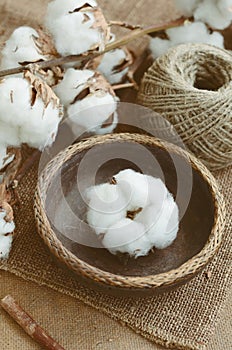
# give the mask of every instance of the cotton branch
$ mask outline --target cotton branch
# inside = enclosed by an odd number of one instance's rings
[[[78,55],[71,55],[54,59],[53,60],[45,61],[34,63],[29,64],[25,66],[0,71],[0,78],[8,75],[18,74],[28,70],[32,71],[36,71],[40,69],[45,69],[73,62],[86,62],[92,59],[102,55],[110,51],[120,47],[126,45],[134,40],[149,34],[162,31],[170,28],[177,27],[182,25],[186,19],[182,17],[180,18],[166,23],[161,25],[154,25],[143,28],[139,28],[132,31],[120,39],[106,45],[105,50],[100,52],[92,52],[84,54]]]

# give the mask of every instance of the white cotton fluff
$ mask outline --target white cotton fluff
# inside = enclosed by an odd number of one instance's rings
[[[45,104],[40,97],[36,98],[33,105],[31,105],[31,86],[27,79],[23,78],[9,78],[0,82],[0,131],[1,143],[7,146],[18,146],[23,143],[27,143],[29,146],[37,148],[41,150],[45,147],[52,144],[56,136],[60,119],[60,109],[56,107],[50,102],[46,108]]]
[[[230,25],[232,20],[232,0],[175,0],[176,7],[186,16],[194,16],[194,20],[201,21],[207,24],[211,27],[215,29],[224,29]]]
[[[8,69],[20,66],[20,63],[27,62],[35,62],[45,58],[39,53],[37,46],[36,45],[34,39],[39,37],[37,31],[30,27],[23,26],[16,29],[15,30],[10,37],[6,42],[2,52],[1,69]]]
[[[61,82],[56,86],[55,85],[54,90],[56,94],[60,99],[61,103],[66,107],[68,107],[68,105],[72,103],[75,98],[80,92],[84,90],[89,79],[94,76],[94,71],[85,69],[84,70],[80,70],[72,68],[69,68],[65,73],[63,78]]]
[[[144,233],[146,228],[142,224],[126,218],[125,218],[111,226],[107,231],[104,237],[102,242],[105,248],[106,248],[113,254],[118,252],[122,253],[126,253],[136,258],[140,256],[144,256],[148,254],[148,253],[151,248],[151,244]]]
[[[182,44],[187,43],[202,43],[209,44],[220,47],[220,48],[224,48],[224,38],[220,33],[216,32],[210,33],[205,24],[200,22],[196,22],[192,23],[188,22],[182,26],[166,30],[166,33],[169,39],[152,38],[150,41],[150,49],[154,58],[156,58],[166,53],[169,48]]]
[[[124,50],[122,49],[116,49],[111,51],[110,51],[105,54],[104,55],[99,66],[97,68],[99,72],[101,72],[110,83],[111,84],[116,84],[122,82],[123,78],[125,77],[129,70],[129,67],[127,67],[121,71],[115,71],[115,68],[121,64],[126,58],[126,54]]]
[[[163,249],[171,245],[176,238],[179,227],[179,212],[178,207],[162,180],[151,176],[141,174],[131,169],[127,169],[120,172],[114,176],[115,184],[104,184],[94,187],[87,191],[87,198],[90,204],[94,204],[94,210],[89,207],[87,214],[87,221],[94,229],[97,235],[101,232],[104,236],[102,242],[103,246],[108,249],[111,253],[116,254],[117,252],[126,253],[136,258],[142,256],[147,255],[152,248]],[[113,216],[108,201],[114,201],[117,196],[117,206],[112,209],[117,209]],[[131,217],[131,212],[134,212],[134,218]],[[104,199],[102,205],[100,197]],[[139,208],[140,212],[135,213]],[[101,229],[98,228],[101,224]]]
[[[7,259],[9,255],[11,248],[13,238],[11,234],[14,230],[15,229],[15,225],[13,221],[10,222],[6,222],[5,220],[6,212],[4,211],[0,211],[0,259]],[[6,236],[4,235],[9,234]]]
[[[54,37],[55,45],[58,52],[62,55],[82,54],[96,46],[102,47],[104,40],[104,35],[100,28],[94,28],[96,20],[93,12],[88,10],[76,11],[77,10],[86,4],[90,5],[92,7],[96,7],[97,5],[96,1],[64,0],[55,0],[48,4],[45,25]]]
[[[11,222],[6,222],[5,220],[6,212],[4,211],[0,211],[0,236],[10,233],[12,233],[14,231],[15,227],[15,225],[13,221]]]
[[[104,233],[110,226],[124,218],[126,215],[126,200],[118,187],[107,183],[90,188],[87,192],[86,195],[89,202],[88,206],[89,208],[87,215],[87,220],[90,225],[94,228],[97,234]]]
[[[118,99],[109,92],[105,91],[104,87],[99,82],[99,88],[92,89],[97,80],[96,80],[94,71],[85,69],[81,70],[70,68],[65,72],[63,80],[53,89],[63,104],[66,108],[70,126],[74,134],[79,135],[86,132],[90,132],[98,134],[104,134],[112,132],[117,125],[118,120],[117,109],[117,103]],[[76,97],[83,92],[86,88],[89,88],[87,95],[75,101]],[[109,125],[104,125],[109,119],[111,118]]]

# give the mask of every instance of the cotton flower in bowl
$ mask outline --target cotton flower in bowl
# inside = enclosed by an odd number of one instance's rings
[[[113,254],[121,253],[125,253],[132,257],[136,258],[148,255],[153,248],[162,249],[166,248],[171,245],[176,238],[179,226],[179,215],[178,207],[169,191],[161,179],[139,173],[131,169],[125,169],[114,175],[110,183],[104,183],[87,189],[88,208],[87,215],[87,221],[94,230],[96,234],[102,241],[103,246]]]

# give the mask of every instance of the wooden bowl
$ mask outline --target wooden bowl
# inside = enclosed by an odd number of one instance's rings
[[[204,165],[193,156],[181,148],[146,135],[121,133],[117,134],[93,137],[71,146],[60,153],[48,164],[41,174],[35,194],[35,216],[39,233],[53,254],[72,271],[81,277],[94,288],[99,287],[107,291],[112,290],[117,293],[122,292],[141,292],[149,294],[169,289],[185,282],[190,279],[204,267],[212,258],[217,251],[221,243],[224,224],[224,202],[214,178]],[[77,171],[81,161],[89,150],[94,149],[96,153],[103,152],[105,146],[111,144],[122,144],[127,145],[142,145],[157,159],[164,174],[167,187],[176,198],[177,190],[177,177],[173,159],[177,161],[180,169],[186,169],[183,165],[190,164],[192,176],[192,190],[187,209],[180,223],[180,227],[177,238],[171,246],[163,250],[156,250],[145,257],[141,257],[135,260],[131,258],[125,266],[117,257],[109,253],[106,249],[89,247],[71,241],[57,230],[50,220],[51,216],[57,215],[58,205],[61,201],[61,195],[57,188],[57,174],[61,177],[63,195],[68,198],[71,192],[75,194],[72,210],[78,215],[83,215],[83,207],[77,190],[76,177]],[[114,159],[99,169],[96,180],[97,183],[105,182],[114,174],[120,170],[130,167],[137,169],[130,161]],[[146,173],[155,176],[155,170],[148,167]],[[181,208],[184,193],[176,201]],[[182,179],[187,178],[189,174],[182,173]],[[46,204],[45,197],[52,199]],[[48,219],[47,212],[48,206],[50,215]]]

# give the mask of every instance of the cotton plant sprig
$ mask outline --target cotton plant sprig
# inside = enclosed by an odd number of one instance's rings
[[[177,20],[171,21],[158,25],[154,25],[143,28],[138,28],[133,30],[121,38],[107,44],[104,50],[100,52],[87,52],[83,54],[72,55],[68,55],[63,57],[59,57],[51,60],[34,63],[30,63],[29,65],[7,69],[1,70],[0,73],[0,77],[18,74],[28,70],[35,72],[41,69],[46,69],[64,65],[65,64],[74,63],[76,64],[90,61],[97,57],[101,56],[110,51],[122,47],[135,40],[149,34],[162,31],[174,27],[178,27],[184,23],[185,18],[178,18]]]
[[[86,196],[88,204],[87,215],[87,221],[101,241],[103,246],[113,254],[123,253],[135,258],[147,255],[153,248],[162,249],[166,248],[171,245],[176,238],[179,227],[179,211],[177,205],[161,179],[146,175],[141,174],[130,169],[126,169],[113,176],[111,183],[104,183],[87,189]]]
[[[57,51],[63,56],[66,55],[76,55],[92,50],[103,51],[107,43],[111,37],[110,28],[105,18],[101,9],[95,0],[75,0],[77,1],[69,0],[64,1],[62,0],[54,0],[48,4],[47,13],[45,17],[45,27],[49,30],[53,37]]]
[[[144,35],[182,24],[184,19],[179,19],[160,26],[152,26],[145,28],[120,23],[132,31],[121,39],[114,40],[110,30],[111,24],[107,23],[102,12],[94,0],[84,1],[67,1],[55,0],[49,5],[45,22],[45,30],[35,29],[25,26],[17,28],[5,44],[2,54],[0,77],[5,77],[0,83],[0,258],[7,258],[11,247],[13,234],[15,227],[12,206],[12,190],[17,184],[16,178],[21,179],[20,169],[25,172],[37,155],[38,151],[34,152],[32,157],[26,160],[21,168],[20,148],[22,144],[26,144],[36,149],[41,150],[54,142],[58,129],[63,109],[57,96],[61,97],[65,112],[70,118],[73,128],[91,128],[96,133],[105,133],[113,130],[117,122],[117,114],[116,109],[117,99],[111,84],[118,83],[133,77],[129,67],[133,61],[131,55],[124,46],[131,41]],[[84,66],[90,61],[95,61],[96,65],[109,81],[109,84],[100,73],[86,69],[74,69],[70,71],[67,65]],[[98,118],[94,122],[94,130],[86,110],[98,106]],[[74,83],[75,88],[68,99],[60,91],[62,86],[66,87],[69,92]],[[84,40],[73,40],[73,31],[77,35]],[[101,108],[103,104],[107,104],[107,108]],[[120,83],[115,88],[121,87]]]
[[[7,41],[6,41],[3,49],[1,55],[2,56],[0,65],[1,69],[9,69],[17,66],[20,67],[26,66],[33,63],[35,64],[59,57],[59,55],[53,43],[51,36],[46,32],[39,27],[37,31],[30,27],[26,26],[22,26],[15,29]],[[50,86],[57,84],[63,75],[63,71],[61,67],[58,66],[50,68],[37,70],[37,74]]]

